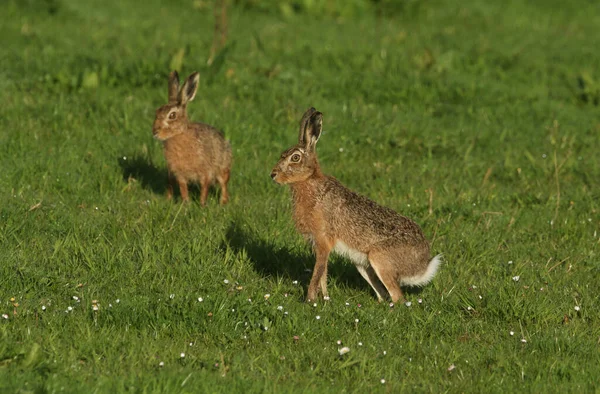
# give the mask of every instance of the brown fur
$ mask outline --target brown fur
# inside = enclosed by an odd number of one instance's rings
[[[193,123],[188,120],[186,108],[188,102],[194,99],[198,87],[199,73],[192,73],[185,82],[180,90],[178,73],[174,71],[170,74],[169,83],[169,103],[157,109],[153,129],[154,136],[163,142],[164,153],[169,173],[169,187],[167,193],[168,199],[172,198],[175,180],[179,186],[183,201],[189,201],[188,190],[188,183],[193,182],[199,183],[201,187],[200,203],[205,206],[209,186],[218,181],[221,188],[220,204],[227,204],[229,197],[227,187],[230,175],[232,157],[230,145],[224,138],[220,131],[209,125],[201,123]]]
[[[352,259],[361,274],[374,289],[380,300],[389,295],[394,302],[403,298],[399,283],[404,278],[418,285],[423,284],[432,277],[440,261],[436,258],[433,266],[429,269],[431,256],[429,244],[419,226],[413,221],[346,188],[336,179],[321,172],[315,148],[321,133],[322,115],[311,107],[301,119],[298,144],[284,152],[270,175],[279,184],[289,184],[292,190],[294,211],[293,216],[297,229],[313,242],[316,256],[316,263],[308,290],[308,301],[315,300],[320,289],[324,297],[328,296],[326,285],[328,256],[336,245]]]

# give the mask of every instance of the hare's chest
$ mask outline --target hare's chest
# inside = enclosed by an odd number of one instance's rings
[[[322,212],[315,203],[309,204],[295,203],[294,206],[294,212],[293,216],[296,227],[301,234],[313,237],[317,234],[322,233],[326,224]]]

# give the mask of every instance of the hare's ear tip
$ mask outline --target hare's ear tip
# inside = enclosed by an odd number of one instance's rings
[[[174,70],[170,72],[170,75],[171,77],[178,76],[178,74],[177,70]]]

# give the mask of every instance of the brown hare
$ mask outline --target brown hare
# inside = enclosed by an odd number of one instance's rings
[[[327,284],[327,265],[330,252],[334,251],[351,259],[360,273],[376,292],[379,302],[389,296],[394,303],[404,298],[399,285],[423,286],[433,278],[441,262],[441,255],[431,258],[429,244],[422,231],[415,222],[348,189],[336,179],[321,172],[315,148],[322,131],[322,114],[311,107],[303,116],[300,125],[298,144],[283,152],[278,163],[271,172],[271,178],[280,184],[289,184],[293,195],[293,216],[297,229],[313,243],[316,256],[316,262],[307,296],[308,301],[316,300],[319,288],[324,298],[328,299]]]
[[[170,73],[168,89],[168,104],[164,105],[157,109],[153,127],[154,137],[162,141],[169,174],[169,184],[167,196],[170,200],[173,194],[174,180],[178,183],[183,202],[189,201],[188,192],[188,183],[193,182],[199,183],[201,187],[200,203],[205,206],[210,185],[217,181],[221,188],[220,204],[226,204],[229,198],[227,186],[230,175],[232,156],[230,144],[226,141],[220,131],[209,125],[201,123],[193,123],[188,119],[186,108],[188,102],[193,100],[197,92],[199,81],[199,73],[195,72],[190,75],[180,89],[178,72],[174,71]]]

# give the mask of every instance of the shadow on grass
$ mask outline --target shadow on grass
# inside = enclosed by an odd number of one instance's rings
[[[118,157],[118,162],[122,170],[123,178],[125,182],[129,182],[132,178],[139,182],[143,188],[157,194],[166,194],[168,179],[168,174],[166,168],[160,169],[155,166],[146,158],[136,155],[124,156],[127,158]]]
[[[297,280],[302,285],[305,295],[312,275],[315,259],[312,253],[308,256],[295,254],[286,248],[281,248],[261,238],[255,233],[242,227],[243,220],[234,220],[226,232],[226,245],[222,245],[224,249],[228,247],[237,254],[241,253],[246,255],[258,273],[263,276],[283,277],[290,280]],[[375,294],[368,283],[364,280],[352,263],[332,253],[329,260],[328,271],[328,283],[335,282],[338,287],[348,287],[364,293],[369,297],[376,298]],[[421,288],[406,288],[402,290],[407,294],[419,293]]]

